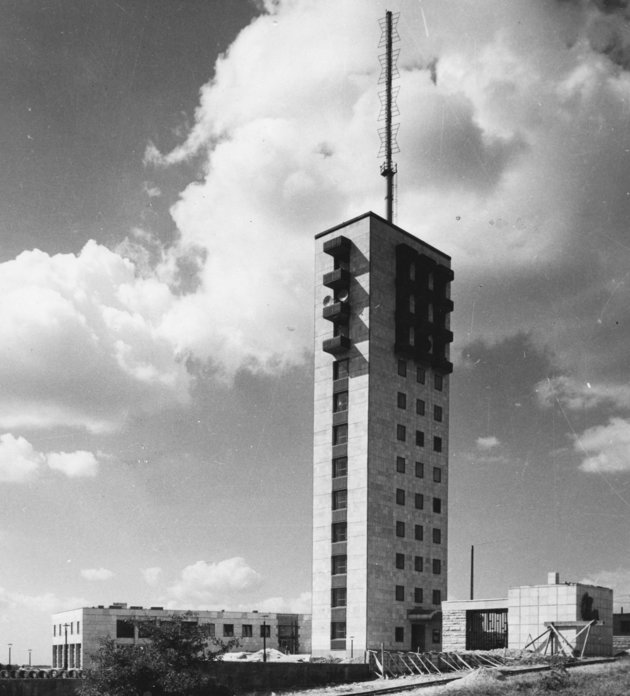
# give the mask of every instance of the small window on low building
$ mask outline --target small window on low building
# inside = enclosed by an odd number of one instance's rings
[[[226,637],[234,637],[234,625],[232,624],[224,624],[223,627],[223,636]]]
[[[260,628],[260,637],[263,638],[269,638],[271,634],[271,626],[265,623],[266,624],[261,625]]]
[[[116,637],[121,638],[134,639],[134,625],[131,621],[119,619],[116,622]]]
[[[253,637],[253,626],[249,624],[243,624],[242,627],[242,637],[245,638],[249,638]]]

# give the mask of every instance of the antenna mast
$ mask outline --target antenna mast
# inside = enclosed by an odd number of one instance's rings
[[[401,49],[393,50],[393,43],[399,41],[400,37],[396,28],[399,17],[399,13],[394,14],[387,10],[385,18],[378,21],[382,31],[379,47],[385,46],[385,54],[379,56],[379,61],[381,65],[381,73],[378,84],[384,84],[385,88],[379,92],[381,107],[379,121],[385,121],[385,126],[378,129],[381,142],[379,157],[384,155],[385,159],[381,166],[381,174],[386,180],[386,198],[387,220],[393,223],[394,203],[394,178],[397,171],[397,167],[392,158],[393,154],[400,152],[396,139],[400,124],[392,124],[392,118],[399,115],[399,110],[395,101],[400,87],[393,88],[393,80],[399,76],[397,61]]]

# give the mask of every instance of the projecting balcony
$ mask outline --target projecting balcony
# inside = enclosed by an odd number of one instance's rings
[[[339,236],[325,242],[323,246],[323,251],[334,258],[344,259],[348,260],[352,244],[350,240],[343,236]]]
[[[445,357],[441,357],[433,360],[432,365],[435,370],[440,373],[444,375],[451,374],[453,371],[453,364],[449,361],[444,358]]]
[[[453,332],[448,329],[444,328],[435,328],[434,330],[435,342],[445,344],[453,342]]]
[[[327,273],[323,275],[323,285],[330,288],[335,291],[341,290],[349,287],[350,281],[350,273],[345,269],[339,268]]]
[[[336,324],[347,324],[349,320],[350,310],[349,304],[346,302],[335,302],[323,308],[323,318],[331,321]]]
[[[323,350],[333,355],[337,355],[346,352],[351,346],[351,342],[349,337],[340,335],[327,339],[325,339],[322,346]]]
[[[449,298],[445,297],[434,297],[434,305],[439,308],[442,312],[447,313],[452,312],[454,307],[453,301]]]

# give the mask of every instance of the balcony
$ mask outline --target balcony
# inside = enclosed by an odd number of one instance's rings
[[[327,273],[323,275],[323,285],[330,288],[335,291],[348,288],[350,284],[350,274],[348,270],[339,268]]]
[[[349,337],[341,335],[338,335],[323,341],[322,347],[324,351],[333,355],[337,355],[346,352],[351,346],[351,342]]]
[[[347,324],[349,320],[350,310],[349,304],[346,302],[335,302],[329,305],[328,305],[323,308],[323,318],[331,321],[336,324],[342,323],[343,324]]]
[[[323,251],[334,258],[345,259],[346,261],[349,257],[352,244],[350,240],[343,236],[339,236],[325,242],[323,246]]]

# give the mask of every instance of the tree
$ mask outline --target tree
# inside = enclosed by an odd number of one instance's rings
[[[136,619],[129,619],[138,629],[139,642],[131,645],[119,645],[113,638],[104,638],[96,654],[92,656],[95,666],[86,671],[80,690],[80,696],[144,696],[149,693],[153,696],[187,696],[212,689],[213,683],[206,666],[234,645],[235,641],[224,643],[211,636],[211,625],[198,623],[191,613],[158,622]]]

